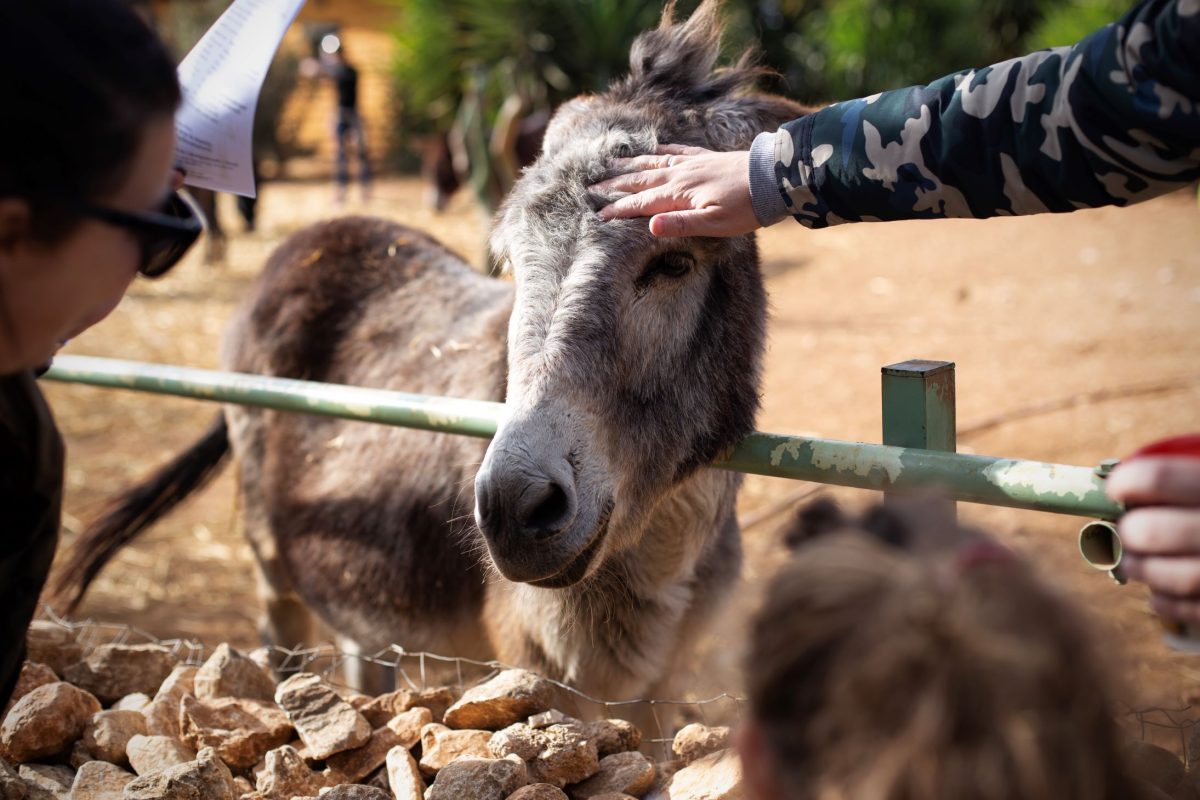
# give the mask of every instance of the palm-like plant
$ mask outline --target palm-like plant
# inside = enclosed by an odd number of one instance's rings
[[[398,129],[404,135],[444,134],[455,126],[471,158],[471,183],[485,207],[493,207],[507,189],[510,170],[494,162],[495,154],[488,151],[488,140],[503,108],[507,114],[515,104],[525,112],[551,108],[577,93],[599,90],[627,70],[629,48],[637,34],[656,23],[662,7],[661,0],[392,0],[399,11],[395,33],[394,94]]]
[[[470,81],[484,76],[486,85],[479,89],[494,102],[517,92],[536,105],[551,104],[577,92],[599,89],[625,70],[633,37],[655,22],[661,8],[661,0],[393,0],[398,9],[394,79],[407,121],[419,129],[446,130]],[[494,116],[499,104],[489,103],[490,116]]]

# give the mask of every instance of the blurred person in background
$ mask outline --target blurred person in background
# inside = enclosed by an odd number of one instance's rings
[[[202,231],[196,210],[174,191],[182,177],[172,169],[175,140],[174,115],[181,96],[173,60],[154,32],[120,0],[0,0],[0,29],[6,36],[0,52],[0,231],[0,507],[4,513],[0,525],[0,708],[8,701],[24,659],[26,633],[57,546],[63,481],[63,442],[33,377],[63,344],[112,312],[137,274],[157,278],[177,262]]]
[[[614,161],[616,176],[593,187],[599,194],[622,195],[599,212],[602,218],[650,217],[649,230],[656,236],[733,236],[793,217],[805,227],[819,228],[855,222],[1021,215],[1141,202],[1187,186],[1200,178],[1200,0],[1143,0],[1119,20],[1072,46],[1044,50],[977,70],[962,71],[922,86],[894,90],[833,105],[756,137],[749,151],[723,153],[664,143],[655,154]],[[1118,467],[1106,482],[1110,497],[1134,509],[1120,521],[1125,576],[1149,584],[1155,611],[1178,622],[1200,624],[1200,458],[1141,458]]]
[[[310,78],[325,77],[332,82],[336,91],[337,104],[334,118],[336,202],[340,205],[345,203],[350,181],[350,157],[349,146],[351,142],[359,164],[359,177],[364,201],[369,200],[372,178],[363,122],[358,110],[358,71],[347,58],[344,45],[336,34],[329,33],[322,38],[319,46],[321,59],[307,59],[302,65],[302,73]]]

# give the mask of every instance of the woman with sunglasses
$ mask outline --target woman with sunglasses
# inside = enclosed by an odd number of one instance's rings
[[[57,542],[63,474],[63,445],[33,376],[63,342],[100,321],[114,309],[137,273],[157,277],[171,267],[197,238],[201,226],[189,205],[173,192],[174,114],[181,96],[173,61],[156,34],[121,0],[0,0],[0,27],[5,40],[0,50],[0,221],[0,708],[10,696],[24,657],[24,637],[49,570]]]

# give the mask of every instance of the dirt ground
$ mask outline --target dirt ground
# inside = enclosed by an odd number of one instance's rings
[[[787,222],[760,235],[772,311],[760,429],[865,441],[880,439],[879,367],[914,357],[956,361],[961,451],[1091,465],[1165,435],[1200,429],[1200,213],[1194,194],[1182,193],[1134,208],[1019,219],[847,226],[814,233]],[[156,635],[257,645],[254,581],[250,553],[236,532],[233,481],[228,469],[212,486],[123,553],[95,584],[82,615],[140,626]],[[162,282],[140,282],[109,320],[69,345],[68,352],[215,368],[216,346],[226,320],[273,246],[307,223],[339,213],[324,182],[267,184],[257,233],[240,233],[230,202],[221,207],[231,236],[225,265],[206,265],[198,252]],[[1200,696],[1200,659],[1165,649],[1141,587],[1116,585],[1081,562],[1074,543],[1081,519],[963,504],[961,517],[995,533],[1025,555],[1094,617],[1124,677],[1124,699],[1131,707],[1184,707]],[[114,493],[190,443],[216,410],[203,402],[50,384],[46,389],[69,444],[64,542]],[[781,557],[777,539],[784,515],[748,527],[745,584],[707,642],[688,694],[736,690],[739,633],[757,592]],[[482,259],[487,219],[462,195],[441,216],[424,209],[416,180],[392,179],[379,183],[370,202],[353,201],[344,211],[386,215],[435,234],[476,263]],[[740,500],[746,516],[798,491],[798,483],[750,476]],[[995,413],[1021,410],[1037,402],[1075,399],[1100,390],[1118,390],[1114,399],[1082,402],[1052,413],[1022,415],[990,429],[968,432]],[[852,505],[871,501],[871,493],[831,490]]]

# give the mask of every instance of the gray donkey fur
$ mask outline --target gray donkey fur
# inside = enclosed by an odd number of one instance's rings
[[[745,63],[715,72],[720,33],[718,3],[707,0],[686,23],[664,22],[634,43],[630,75],[603,94],[578,98],[558,110],[547,133],[543,155],[525,172],[498,215],[492,237],[494,255],[511,270],[513,282],[480,277],[440,244],[397,223],[350,217],[303,229],[277,250],[227,333],[222,366],[232,370],[458,397],[508,401],[508,414],[490,447],[473,439],[231,406],[197,445],[120,501],[111,515],[83,537],[70,571],[86,584],[107,557],[204,480],[231,446],[239,462],[246,528],[263,574],[264,637],[282,647],[301,644],[312,611],[340,635],[344,646],[370,652],[398,641],[410,649],[499,658],[569,682],[591,695],[611,699],[666,695],[680,658],[738,575],[742,548],[734,510],[740,476],[705,466],[752,429],[758,400],[766,305],[754,239],[655,239],[643,219],[603,222],[593,213],[608,201],[587,188],[609,174],[612,157],[651,153],[659,142],[745,150],[755,134],[804,113],[792,102],[751,91],[759,72]]]

